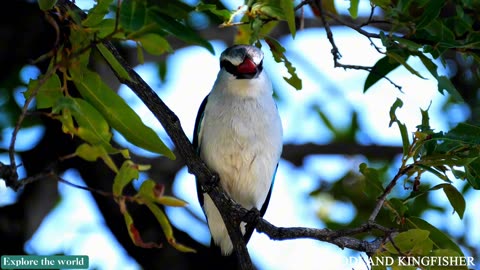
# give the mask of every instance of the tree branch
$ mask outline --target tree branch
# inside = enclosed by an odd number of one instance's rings
[[[162,125],[176,147],[177,152],[184,160],[190,173],[195,175],[203,188],[210,196],[220,212],[235,248],[236,253],[241,269],[254,269],[239,227],[240,221],[252,222],[251,212],[233,201],[221,188],[218,184],[219,176],[208,168],[204,162],[200,159],[182,128],[179,119],[146,83],[126,62],[110,41],[102,42],[128,73],[130,79],[116,73],[115,69],[111,68],[120,82],[128,86],[142,101]],[[265,233],[273,239],[311,238],[332,243],[342,248],[350,248],[369,253],[373,252],[380,247],[381,239],[377,239],[372,242],[357,239],[349,235],[381,228],[377,226],[368,225],[345,231],[335,231],[306,228],[277,228],[257,214],[255,218],[257,230]],[[85,17],[84,13],[68,0],[61,0],[57,3],[66,15],[72,9]],[[386,232],[388,237],[390,231]]]

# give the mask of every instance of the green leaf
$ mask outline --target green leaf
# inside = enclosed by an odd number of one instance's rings
[[[421,121],[421,125],[417,126],[418,130],[421,132],[431,132],[432,130],[430,126],[430,119],[428,111],[429,108],[428,108],[425,110],[421,109],[422,120]]]
[[[417,217],[410,217],[406,219],[406,224],[408,228],[417,229],[427,230],[431,233],[429,238],[433,241],[435,249],[449,249],[454,251],[463,256],[463,253],[457,244],[451,240],[448,236],[437,228],[430,224],[426,221]]]
[[[417,55],[427,69],[437,81],[437,86],[440,93],[444,94],[444,90],[445,90],[453,97],[454,101],[459,102],[464,102],[464,101],[462,97],[456,88],[446,76],[439,76],[437,70],[437,65],[434,63],[427,57],[422,53],[417,54]]]
[[[421,164],[415,164],[415,166],[420,168],[431,173],[439,178],[444,181],[449,183],[451,182],[444,172],[442,172],[433,167],[436,164],[428,164],[428,162],[423,162],[426,163],[427,163],[427,165]],[[442,161],[439,162],[443,163]]]
[[[98,74],[84,69],[79,69],[71,68],[70,73],[75,84],[81,95],[98,109],[107,120],[109,124],[123,135],[131,143],[147,150],[165,155],[171,159],[176,158],[173,154],[152,129],[144,124],[139,116],[135,112],[123,99],[114,92],[103,82]]]
[[[123,0],[121,3],[119,18],[120,24],[127,32],[132,32],[137,31],[143,27],[146,23],[147,17],[147,0]]]
[[[131,77],[130,76],[123,66],[118,62],[117,58],[113,55],[111,51],[107,49],[103,43],[98,43],[96,46],[97,48],[108,63],[110,66],[119,77],[123,79],[131,81]]]
[[[42,11],[45,11],[49,10],[53,8],[57,2],[57,0],[38,0],[38,2],[39,6]]]
[[[129,160],[125,160],[127,161],[124,161],[120,169],[116,175],[114,179],[113,188],[112,186],[113,192],[114,196],[121,196],[124,188],[128,184],[135,179],[138,179],[139,175],[139,171],[138,166],[131,161]]]
[[[444,76],[440,76],[437,78],[438,84],[438,91],[443,94],[444,91],[442,90],[445,90],[452,96],[455,101],[460,102],[465,102],[463,98],[448,77]]]
[[[193,44],[199,45],[205,48],[214,54],[214,50],[210,42],[199,36],[195,31],[181,23],[176,20],[176,19],[166,15],[159,11],[157,7],[153,7],[148,9],[147,13],[149,20],[161,26],[163,30],[184,41]]]
[[[466,178],[468,182],[474,189],[479,190],[480,190],[480,159],[478,158],[472,162],[465,166]]]
[[[195,250],[191,248],[176,242],[176,241],[173,235],[173,230],[168,220],[168,219],[161,209],[155,204],[151,202],[147,201],[145,203],[146,205],[154,215],[161,226],[165,236],[168,242],[175,248],[180,251],[185,252],[196,252]]]
[[[375,197],[375,198],[379,195],[384,191],[384,189],[382,185],[382,179],[379,171],[373,168],[368,167],[366,163],[362,163],[359,165],[359,169],[360,173],[365,176],[366,186],[365,193],[370,197]]]
[[[422,245],[422,241],[423,242],[427,241],[430,233],[428,230],[416,229],[411,229],[400,233],[393,238],[394,246],[391,241],[385,244],[384,248],[392,254],[399,254],[399,252],[406,253],[410,251],[415,249],[417,245]]]
[[[195,8],[196,11],[201,12],[207,11],[210,12],[218,17],[223,21],[228,21],[232,15],[234,13],[230,11],[225,9],[221,9],[219,10],[215,4],[206,4],[201,1],[200,1]]]
[[[439,15],[441,10],[445,4],[447,2],[443,1],[427,1],[425,6],[423,6],[423,8],[424,12],[421,13],[421,17],[419,19],[416,23],[416,27],[417,29],[421,29],[427,26],[435,20]]]
[[[321,1],[321,9],[322,7],[323,11],[327,11],[333,14],[338,15],[337,8],[336,10],[335,4],[335,0],[325,0]],[[317,5],[310,5],[310,7],[316,16],[319,17],[320,15],[320,10],[315,6]]]
[[[283,62],[288,72],[291,76],[290,78],[284,77],[285,82],[286,81],[297,90],[300,90],[302,87],[302,82],[301,80],[296,73],[296,69],[286,57],[284,53],[286,52],[285,48],[276,40],[272,38],[268,37],[265,37],[265,40],[267,44],[268,44],[273,56],[275,61],[278,63]]]
[[[398,98],[397,98],[393,105],[391,106],[389,114],[390,115],[390,119],[389,128],[395,122],[396,122],[400,130],[401,135],[402,139],[403,153],[404,156],[408,155],[408,150],[410,146],[410,145],[407,128],[406,128],[405,124],[401,123],[396,116],[395,112],[397,108],[401,108],[403,105],[403,101]]]
[[[315,106],[314,109],[317,113],[322,121],[322,123],[326,126],[329,131],[336,135],[340,135],[340,131],[336,128],[327,116],[322,110],[320,107],[321,106]]]
[[[125,223],[128,230],[129,235],[133,243],[137,246],[144,248],[161,248],[162,246],[163,245],[152,242],[145,242],[143,241],[139,232],[135,226],[132,218],[128,211],[127,211],[125,206],[120,208],[123,209],[122,213],[124,217]]]
[[[186,20],[190,18],[195,9],[192,5],[187,2],[183,1],[176,1],[168,0],[168,2],[160,4],[157,4],[155,2],[151,2],[156,4],[150,6],[149,5],[149,9],[153,7],[159,12],[170,17],[180,20]],[[158,6],[154,7],[154,5]],[[158,7],[162,7],[160,8],[156,8]]]
[[[455,212],[459,215],[460,219],[463,219],[463,217],[465,210],[466,204],[465,200],[463,196],[453,185],[449,184],[444,184],[443,188],[444,192],[453,208]]]
[[[111,151],[107,150],[105,145],[91,145],[87,143],[84,143],[77,147],[75,154],[85,160],[93,162],[99,158],[101,158],[110,169],[115,172],[118,172],[118,169],[115,163],[109,154]],[[125,152],[124,150],[123,153],[128,156],[128,150]]]
[[[420,78],[425,79],[424,77],[419,74],[416,70],[407,63],[408,57],[407,55],[406,57],[393,52],[388,52],[387,50],[387,56],[392,59],[403,65],[405,68],[413,74],[419,77]]]
[[[480,127],[471,124],[465,123],[460,123],[452,129],[446,133],[441,138],[453,140],[464,143],[476,145],[480,145]]]
[[[179,207],[183,207],[187,205],[187,202],[170,196],[165,196],[163,193],[164,189],[165,189],[163,185],[157,183],[152,180],[148,179],[143,182],[139,190],[139,194],[141,197],[153,202],[169,206]]]
[[[425,38],[429,40],[441,41],[439,45],[442,43],[447,47],[452,46],[454,47],[458,45],[456,42],[455,35],[449,27],[444,24],[442,20],[433,20],[426,28],[417,31],[416,36],[419,38]],[[447,44],[451,44],[447,46]]]
[[[364,93],[373,85],[381,79],[383,78],[389,73],[401,65],[398,62],[390,61],[389,57],[385,56],[377,61],[370,72],[369,73],[364,84],[364,90],[363,88]]]
[[[278,20],[285,20],[286,18],[283,9],[279,6],[274,5],[277,4],[274,2],[272,3],[261,3],[255,4],[251,7],[253,12],[257,12],[262,15]]]
[[[418,56],[424,65],[427,69],[432,75],[433,77],[438,78],[437,65],[429,58],[422,53],[420,53],[416,56]]]
[[[352,18],[352,19],[356,19],[358,16],[358,14],[359,0],[350,0],[350,7],[348,9],[349,12]]]
[[[167,40],[163,37],[157,34],[146,34],[139,37],[138,40],[142,45],[143,48],[149,53],[153,55],[161,55],[165,53],[166,52],[173,52],[173,50]]]
[[[104,118],[91,104],[84,100],[79,98],[61,97],[57,102],[53,108],[52,112],[55,113],[62,111],[62,115],[58,117],[64,126],[62,128],[79,137],[93,145],[99,144],[108,145],[112,136],[109,129],[109,125]],[[78,126],[79,127],[75,127],[71,118],[74,118]]]
[[[41,84],[40,84],[42,80],[43,76],[36,80],[30,80],[27,91],[23,93],[26,99],[30,97],[38,87],[38,91],[36,97],[36,105],[37,109],[43,109],[53,107],[59,98],[63,97],[63,94],[61,86],[60,80],[57,74],[54,74],[48,78]]]
[[[109,11],[109,7],[113,1],[114,0],[98,0],[96,5],[88,11],[87,16],[87,17],[82,23],[83,26],[90,27],[95,26],[101,22],[105,16]]]
[[[395,218],[400,219],[404,217],[406,212],[408,211],[408,207],[406,206],[404,202],[397,198],[393,198],[388,200],[388,204],[389,208],[394,214]]]
[[[397,109],[402,107],[403,106],[403,102],[401,99],[397,98],[395,102],[392,105],[389,112],[390,119],[389,126],[390,128],[392,125],[392,124],[398,121],[399,121],[396,115],[396,111]]]
[[[90,31],[95,33],[97,38],[100,39],[104,39],[108,37],[110,39],[115,39],[122,40],[126,39],[125,32],[123,31],[118,31],[115,19],[104,19],[99,23],[96,25],[89,28],[89,32]]]
[[[295,38],[296,32],[295,18],[294,9],[294,1],[288,0],[280,0],[280,6],[283,11],[285,19],[286,19],[290,32],[291,33],[293,38]]]
[[[410,40],[396,36],[387,37],[397,42],[402,46],[399,47],[404,47],[410,52],[415,55],[417,55],[419,49],[420,50],[422,47],[422,45]]]

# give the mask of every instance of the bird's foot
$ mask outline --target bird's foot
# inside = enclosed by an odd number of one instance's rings
[[[243,220],[248,224],[246,225],[248,229],[253,228],[255,228],[261,217],[261,215],[260,211],[256,208],[255,207],[251,209],[250,209],[245,215]]]
[[[210,191],[219,185],[220,179],[219,175],[217,173],[213,173],[212,177],[207,181],[206,185],[202,188],[204,193],[210,193]]]

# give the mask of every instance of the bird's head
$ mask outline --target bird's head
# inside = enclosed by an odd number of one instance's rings
[[[220,57],[220,67],[224,69],[238,79],[252,79],[257,77],[262,72],[263,68],[263,52],[255,46],[245,45],[235,45],[230,47],[223,51]]]

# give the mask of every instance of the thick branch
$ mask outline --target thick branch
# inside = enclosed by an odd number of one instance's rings
[[[244,241],[239,229],[239,222],[242,220],[248,221],[249,211],[245,209],[236,203],[226,195],[217,184],[219,180],[218,175],[210,170],[206,165],[198,156],[188,138],[184,133],[178,118],[159,97],[131,67],[126,62],[111,42],[104,42],[103,43],[112,53],[127,72],[130,78],[126,78],[115,73],[119,81],[130,87],[133,92],[138,96],[154,115],[161,124],[175,145],[178,153],[184,160],[190,172],[196,176],[202,187],[210,196],[219,210],[225,223],[236,252],[240,265],[241,269],[253,269],[253,267]],[[258,230],[266,233],[274,239],[312,238],[333,243],[343,248],[346,247],[362,251],[371,252],[379,247],[380,239],[371,243],[351,237],[341,235],[337,232],[331,232],[327,230],[320,230],[305,228],[276,228],[258,215],[256,218]],[[77,7],[67,0],[62,0],[57,2],[66,14],[69,8],[83,14]],[[371,230],[367,226],[364,231]]]

